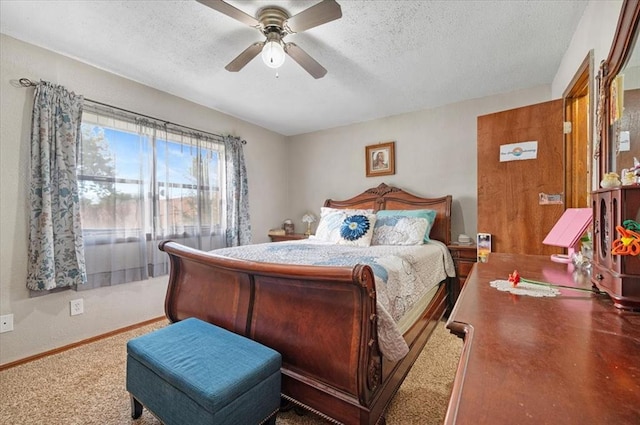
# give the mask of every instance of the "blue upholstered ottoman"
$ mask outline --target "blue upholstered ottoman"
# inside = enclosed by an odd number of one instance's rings
[[[268,422],[273,424],[280,404],[281,373],[281,354],[256,342],[195,318],[190,318],[128,341],[127,346],[127,369],[126,386],[132,400],[132,416],[135,420],[141,415],[143,406],[147,408],[166,425],[250,425]]]

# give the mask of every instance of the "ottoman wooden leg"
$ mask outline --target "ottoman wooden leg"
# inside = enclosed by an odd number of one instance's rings
[[[138,419],[142,414],[143,409],[143,405],[133,396],[132,395],[130,396],[131,402],[131,415],[132,419]]]
[[[280,411],[283,412],[287,412],[292,409],[293,409],[294,405],[291,401],[284,399],[286,398],[281,398],[280,405]]]

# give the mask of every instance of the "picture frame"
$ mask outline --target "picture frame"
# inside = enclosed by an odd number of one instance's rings
[[[365,146],[366,177],[371,177],[389,175],[395,174],[395,141],[389,141],[391,142],[380,143],[373,145]]]

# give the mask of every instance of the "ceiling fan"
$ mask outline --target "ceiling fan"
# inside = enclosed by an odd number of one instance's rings
[[[298,33],[342,17],[341,6],[334,0],[325,0],[293,16],[289,16],[285,9],[275,6],[261,7],[256,18],[221,0],[196,0],[200,3],[241,22],[257,29],[265,36],[265,41],[253,43],[228,64],[224,68],[231,72],[238,72],[261,52],[265,64],[272,68],[279,68],[284,61],[286,53],[316,79],[322,78],[328,71],[301,48],[292,42],[286,43],[282,40],[289,34]]]

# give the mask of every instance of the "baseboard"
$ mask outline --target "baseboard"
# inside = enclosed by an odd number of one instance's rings
[[[0,365],[0,372],[4,370],[24,364],[42,358],[56,354],[103,339],[123,333],[151,324],[168,319],[164,316],[163,316],[147,320],[139,323],[121,328],[102,334],[92,337],[70,344],[60,347],[41,353],[11,362]]]

